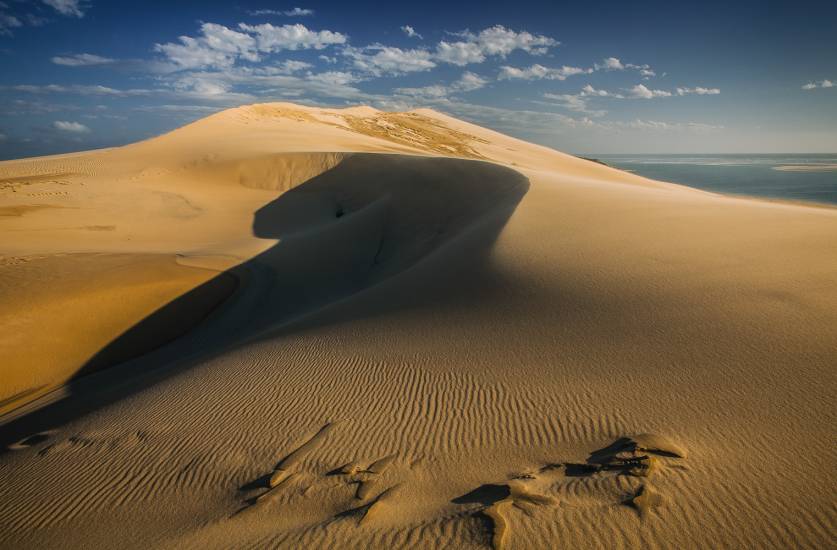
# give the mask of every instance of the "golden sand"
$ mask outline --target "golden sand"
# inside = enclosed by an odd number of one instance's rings
[[[835,533],[835,368],[837,356],[837,210],[727,197],[647,179],[502,135],[429,110],[387,114],[367,107],[340,110],[267,103],[228,110],[157,138],[120,148],[0,163],[0,418],[0,548],[118,547],[123,548],[743,548],[832,547]]]

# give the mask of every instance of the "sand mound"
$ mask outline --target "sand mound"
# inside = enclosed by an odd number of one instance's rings
[[[225,548],[250,547],[662,548],[823,547],[834,545],[833,440],[837,309],[837,210],[719,196],[639,177],[492,132],[429,110],[404,113],[267,104],[234,108],[151,140],[111,150],[0,163],[0,313],[4,324],[0,352],[15,360],[1,365],[3,406],[14,411],[0,417],[0,546],[20,548],[107,547]],[[92,364],[102,368],[45,393]]]

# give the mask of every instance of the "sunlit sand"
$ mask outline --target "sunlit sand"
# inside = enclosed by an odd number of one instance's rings
[[[157,138],[118,148],[0,163],[0,437],[0,546],[7,548],[83,547],[184,548],[707,548],[820,547],[834,545],[834,395],[837,354],[837,210],[729,197],[647,179],[506,136],[427,109],[391,114],[370,108],[328,109],[265,103],[230,109]]]

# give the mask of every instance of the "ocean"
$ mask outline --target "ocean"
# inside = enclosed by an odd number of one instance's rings
[[[715,192],[761,197],[837,204],[837,153],[829,154],[680,155],[633,155],[591,154],[582,156],[599,159],[609,165],[657,180],[678,183]]]

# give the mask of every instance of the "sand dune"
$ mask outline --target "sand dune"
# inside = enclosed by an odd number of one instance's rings
[[[366,107],[338,110],[269,103],[228,110],[152,140],[114,149],[0,163],[0,355],[6,359],[0,368],[0,547],[327,548],[441,547],[464,548],[761,548],[834,547],[835,399],[837,340],[837,210],[721,196],[650,180],[515,139],[427,110],[389,114]]]

